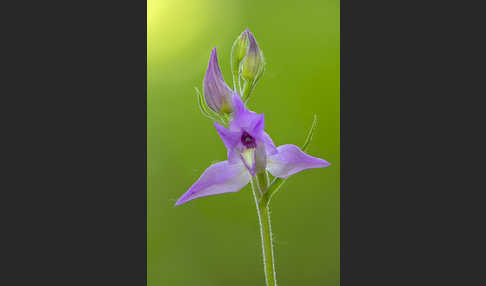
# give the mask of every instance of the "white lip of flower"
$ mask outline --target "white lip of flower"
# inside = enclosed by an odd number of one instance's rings
[[[255,157],[254,152],[255,154],[255,148],[251,148],[244,150],[241,154],[241,158],[243,162],[248,169],[252,169],[251,168],[255,162]]]

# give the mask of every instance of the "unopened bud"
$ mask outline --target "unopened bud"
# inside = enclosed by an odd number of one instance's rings
[[[246,30],[242,32],[238,38],[234,41],[231,53],[231,61],[233,74],[238,74],[239,70],[239,65],[246,55],[248,47],[248,37],[249,31],[247,28]]]
[[[252,33],[248,30],[246,30],[248,37],[248,47],[246,55],[241,66],[241,76],[246,80],[250,82],[261,76],[261,74],[264,70],[264,66],[265,64],[262,53],[259,48],[255,38]]]
[[[232,91],[225,82],[223,77],[219,66],[217,57],[216,48],[214,48],[211,53],[209,62],[205,77],[203,81],[203,86],[204,96],[206,100],[207,105],[214,111],[219,114],[222,113],[230,113],[233,111],[232,100]]]

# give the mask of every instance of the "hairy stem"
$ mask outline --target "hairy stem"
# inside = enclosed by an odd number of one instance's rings
[[[277,286],[276,273],[274,258],[273,245],[271,226],[269,203],[271,199],[287,179],[281,178],[275,178],[270,185],[268,173],[264,172],[252,178],[251,183],[253,193],[256,205],[258,215],[262,245],[264,268],[265,272],[266,286]],[[317,116],[315,114],[314,119],[302,148],[303,152],[307,151],[317,126]]]
[[[274,259],[273,246],[271,226],[270,215],[270,211],[267,202],[263,201],[261,195],[260,186],[267,183],[263,183],[264,179],[266,182],[266,173],[265,177],[257,178],[253,178],[251,182],[252,189],[255,200],[257,211],[259,221],[262,244],[263,260],[266,284],[266,286],[277,286],[276,277],[276,273]]]

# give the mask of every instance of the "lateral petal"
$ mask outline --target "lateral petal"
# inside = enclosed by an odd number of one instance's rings
[[[327,167],[331,164],[324,160],[319,158],[313,157],[305,153],[298,147],[291,144],[281,145],[282,146],[277,147],[278,153],[269,156],[267,162],[267,169],[272,175],[276,177],[285,178],[306,169]]]
[[[223,161],[214,164],[207,168],[196,182],[190,187],[188,191],[179,198],[175,205],[179,205],[196,198],[213,195],[230,192],[237,192],[249,183],[251,176],[243,164],[231,164],[227,161]]]

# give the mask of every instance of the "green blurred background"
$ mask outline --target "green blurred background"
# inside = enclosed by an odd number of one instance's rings
[[[314,114],[318,115],[319,125],[308,152],[331,163],[331,167],[303,171],[287,181],[271,204],[278,279],[279,285],[339,285],[340,244],[339,207],[340,146],[339,121],[339,0],[270,1],[186,0],[148,0],[148,103],[147,107],[148,149],[148,187],[147,240],[148,285],[212,285],[264,285],[264,275],[256,210],[249,185],[239,192],[196,199],[179,207],[173,206],[178,197],[184,193],[211,163],[226,160],[226,151],[211,122],[201,115],[197,107],[194,87],[201,87],[211,48],[217,46],[220,65],[228,85],[232,87],[230,69],[230,50],[234,40],[247,26],[252,31],[265,55],[267,63],[265,74],[258,84],[249,102],[249,108],[265,115],[266,130],[272,137],[276,145],[303,143]]]

